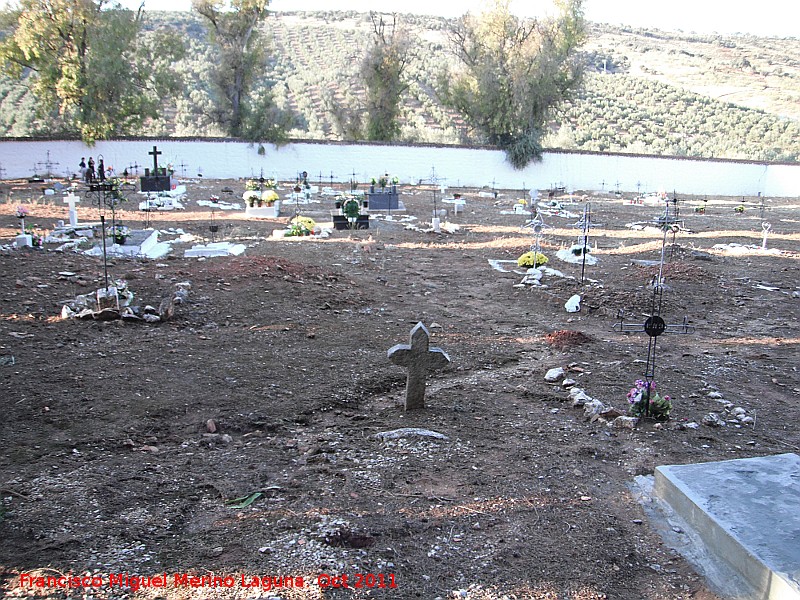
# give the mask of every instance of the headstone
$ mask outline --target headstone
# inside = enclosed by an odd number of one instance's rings
[[[145,176],[140,177],[141,192],[165,192],[171,190],[172,184],[170,175],[166,173],[165,169],[158,167],[158,157],[161,153],[154,144],[152,152],[147,153],[153,156],[153,173],[146,169]]]
[[[78,219],[75,204],[80,202],[80,198],[74,194],[71,193],[64,197],[63,202],[69,204],[69,218],[70,226],[78,226]]]
[[[653,496],[669,508],[666,512],[669,524],[682,530],[678,549],[699,566],[709,579],[709,583],[722,597],[757,598],[765,600],[798,600],[800,595],[800,515],[797,510],[800,505],[800,455],[788,453],[777,455],[696,464],[661,466],[655,469]]]
[[[28,234],[18,234],[15,239],[15,247],[32,247],[33,245],[32,240],[32,236]]]
[[[421,409],[425,407],[425,398],[426,380],[428,371],[445,367],[450,361],[449,357],[441,348],[429,346],[430,337],[429,330],[420,322],[411,329],[409,344],[398,344],[388,350],[388,357],[393,363],[408,369],[405,402],[405,410]]]

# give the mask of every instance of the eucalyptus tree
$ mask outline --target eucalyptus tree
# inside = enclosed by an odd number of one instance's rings
[[[440,79],[440,92],[443,103],[461,113],[470,129],[469,133],[478,140],[496,145],[504,150],[510,163],[517,168],[522,168],[530,162],[541,158],[541,141],[557,108],[580,87],[584,69],[578,51],[586,33],[581,0],[555,0],[557,14],[552,17],[532,20],[520,19],[509,11],[509,0],[495,0],[493,9],[477,16],[469,13],[458,19],[449,33],[451,43],[459,64],[458,69],[446,71]]]
[[[64,124],[67,130],[75,131],[87,142],[138,131],[148,120],[159,117],[164,101],[178,92],[182,85],[172,72],[172,63],[181,57],[183,46],[175,36],[164,33],[147,36],[141,34],[143,14],[141,7],[136,13],[104,0],[21,0],[18,5],[8,10],[3,17],[5,35],[0,45],[0,62],[4,73],[29,85],[37,99],[39,113]]]

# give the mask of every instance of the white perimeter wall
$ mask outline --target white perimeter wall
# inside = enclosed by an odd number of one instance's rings
[[[163,153],[159,158],[159,165],[173,164],[178,175],[185,173],[185,177],[236,178],[260,174],[285,180],[292,179],[300,172],[307,171],[312,182],[316,182],[321,172],[323,181],[347,182],[353,172],[361,183],[386,172],[398,176],[404,184],[430,179],[433,167],[446,186],[495,187],[513,189],[545,189],[561,185],[569,190],[676,191],[680,194],[791,197],[800,197],[800,165],[772,164],[741,161],[716,161],[639,156],[561,152],[547,152],[542,162],[533,164],[518,172],[506,162],[502,151],[461,147],[295,142],[279,148],[266,144],[264,157],[258,154],[258,146],[236,141],[162,140],[102,141],[90,148],[78,141],[0,141],[0,164],[4,178],[21,178],[46,172],[43,164],[47,159],[58,164],[52,171],[61,174],[77,172],[80,157],[103,155],[106,166],[114,166],[119,172],[136,162],[143,167],[153,164],[148,153],[155,144]]]

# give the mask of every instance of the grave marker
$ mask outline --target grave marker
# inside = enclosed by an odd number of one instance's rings
[[[163,167],[158,167],[158,156],[163,153],[158,150],[155,144],[152,151],[147,154],[153,156],[153,169],[152,173],[146,167],[144,176],[140,177],[140,186],[142,192],[166,192],[171,190],[171,180],[170,176]],[[163,175],[160,173],[164,171]]]
[[[80,202],[80,198],[74,194],[72,192],[63,198],[63,202],[69,204],[69,220],[70,226],[78,226],[78,219],[75,204]]]
[[[430,335],[424,324],[420,322],[411,329],[409,344],[397,344],[388,350],[388,357],[393,363],[408,369],[405,402],[405,410],[423,409],[425,405],[424,396],[425,398],[426,380],[428,371],[445,367],[450,362],[450,358],[441,348],[429,346]]]
[[[619,323],[614,324],[613,329],[620,332],[643,332],[648,335],[648,350],[644,377],[646,382],[645,389],[645,416],[649,416],[650,396],[651,384],[655,377],[656,357],[656,341],[659,336],[666,333],[690,334],[694,332],[695,328],[689,325],[685,316],[682,324],[667,324],[661,315],[664,286],[663,272],[664,268],[667,232],[665,227],[663,234],[661,254],[658,274],[653,281],[653,295],[651,301],[650,313],[643,324],[625,322],[625,315],[623,309],[618,312]],[[669,204],[667,203],[666,214],[669,215]]]

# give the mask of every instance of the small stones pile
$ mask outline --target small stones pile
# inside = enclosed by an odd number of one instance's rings
[[[610,427],[624,429],[633,429],[639,423],[636,417],[626,416],[624,412],[591,397],[582,389],[578,387],[575,379],[566,377],[567,373],[563,367],[549,369],[545,375],[545,381],[549,383],[560,383],[561,388],[569,391],[569,398],[571,399],[573,408],[583,409],[585,418],[592,422],[606,423]],[[571,364],[568,369],[577,372],[582,372],[582,369],[575,364]]]
[[[112,286],[107,289],[103,288],[93,293],[80,295],[68,301],[62,306],[61,317],[65,319],[74,319],[107,321],[121,319],[128,321],[155,323],[165,322],[171,319],[174,313],[175,306],[185,303],[188,299],[191,288],[191,282],[181,282],[176,284],[173,292],[161,301],[158,308],[148,305],[141,307],[132,304],[134,299],[134,293],[128,288],[127,281],[114,281]],[[114,295],[116,299],[113,306],[101,306],[100,302],[101,298],[108,297],[108,301],[112,300]]]
[[[707,397],[716,401],[723,405],[723,414],[721,415],[717,412],[712,412],[704,416],[701,424],[712,427],[723,427],[729,424],[737,428],[748,425],[755,426],[755,416],[751,416],[746,409],[740,406],[736,406],[732,403],[726,400],[720,392],[713,390],[708,393]]]

